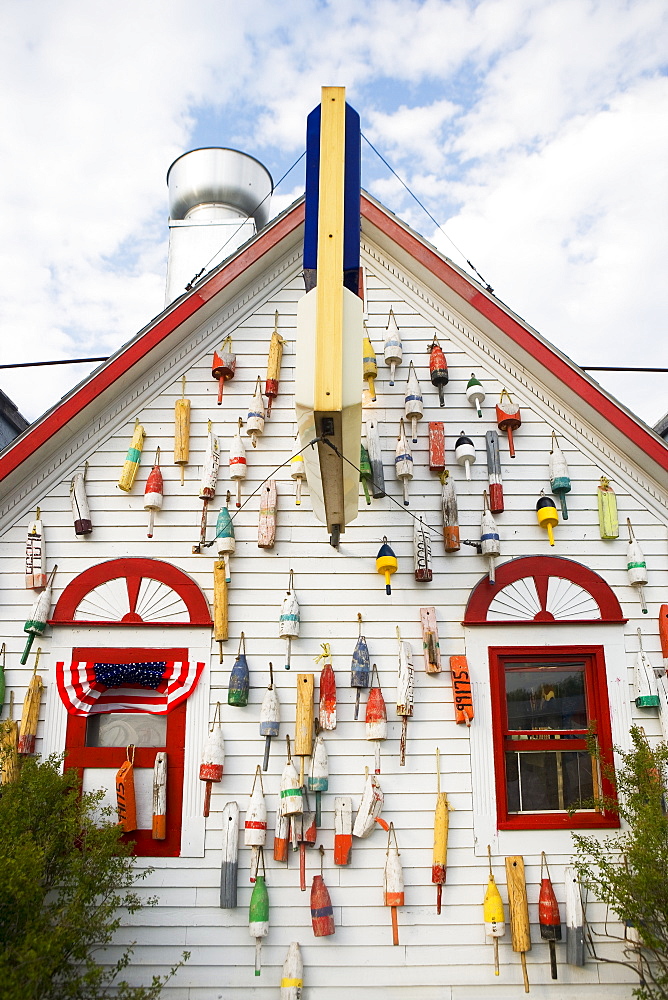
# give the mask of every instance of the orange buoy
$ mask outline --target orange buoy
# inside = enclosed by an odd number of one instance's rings
[[[335,797],[334,840],[334,864],[339,865],[345,865],[349,864],[352,845],[352,801],[350,797]]]
[[[135,789],[134,784],[134,770],[133,766],[135,751],[135,745],[129,744],[126,750],[126,760],[116,774],[115,784],[116,790],[118,818],[119,824],[126,833],[137,830]]]
[[[232,351],[232,339],[229,335],[224,341],[222,346],[220,355],[214,351],[212,366],[212,377],[219,382],[217,405],[222,404],[224,382],[231,380],[234,377],[236,368],[236,356]],[[228,350],[224,350],[227,346]]]
[[[450,659],[450,668],[451,672],[456,723],[464,723],[469,727],[474,717],[474,708],[472,698],[470,678],[466,656],[452,655]]]
[[[496,413],[498,430],[506,431],[508,436],[509,450],[509,454],[511,458],[515,458],[513,431],[517,429],[521,426],[521,416],[519,406],[514,409],[504,410],[501,405],[504,395],[507,396],[510,407],[514,406],[510,395],[504,387],[501,393],[499,404],[496,405]]]
[[[660,609],[659,616],[659,633],[662,652],[664,659],[664,667],[668,668],[668,604],[663,604]]]
[[[432,384],[438,388],[440,406],[444,408],[445,402],[443,390],[449,379],[447,362],[443,351],[437,339],[436,334],[434,334],[433,342],[426,348],[430,355],[430,377]]]

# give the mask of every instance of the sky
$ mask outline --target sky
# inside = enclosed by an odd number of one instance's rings
[[[470,260],[499,298],[579,365],[668,367],[664,291],[668,246],[668,10],[665,0],[245,0],[114,0],[3,0],[0,17],[0,364],[104,356],[116,351],[164,307],[167,241],[167,169],[177,156],[199,146],[231,146],[256,156],[278,181],[304,151],[306,114],[319,102],[322,85],[345,86],[347,99],[362,116],[363,186],[460,266]],[[0,386],[32,421],[84,378],[95,364],[1,371]],[[668,374],[593,374],[606,389],[651,425],[668,411]],[[303,160],[279,185],[271,203],[273,216],[304,192]],[[373,145],[440,224],[438,229],[369,146]]]

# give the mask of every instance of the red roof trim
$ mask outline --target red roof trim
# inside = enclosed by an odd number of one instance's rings
[[[20,466],[28,457],[96,399],[186,320],[193,315],[221,290],[230,284],[250,266],[258,261],[285,237],[304,221],[304,204],[300,203],[265,234],[260,236],[253,243],[180,303],[100,371],[92,377],[13,447],[0,461],[0,481]]]
[[[574,392],[596,410],[662,467],[668,468],[668,454],[666,448],[588,380],[525,327],[515,320],[472,283],[375,204],[362,196],[361,215],[383,232],[445,284],[468,302],[514,342],[534,357]]]

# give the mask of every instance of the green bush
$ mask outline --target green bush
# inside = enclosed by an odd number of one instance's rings
[[[607,904],[621,922],[635,929],[637,942],[632,931],[624,938],[606,934],[606,939],[623,941],[624,964],[638,972],[640,981],[633,993],[642,1000],[668,1000],[668,817],[665,811],[665,779],[668,774],[668,744],[662,743],[651,749],[642,729],[634,726],[631,731],[632,747],[628,752],[620,752],[622,764],[613,775],[618,797],[616,801],[606,801],[606,807],[616,812],[623,822],[621,832],[601,838],[574,834],[576,850],[575,864],[582,887]]]
[[[145,905],[131,887],[150,872],[136,870],[130,847],[121,842],[119,829],[109,816],[100,819],[103,792],[80,795],[75,771],[61,772],[61,759],[53,757],[46,760],[24,759],[18,781],[0,788],[0,990],[3,1000],[95,1000],[112,995],[129,1000],[155,1000],[164,984],[188,955],[163,977],[154,977],[149,987],[132,987],[117,978],[130,961],[133,949],[127,949],[117,962],[103,965],[97,961],[121,924],[124,912],[133,913]]]

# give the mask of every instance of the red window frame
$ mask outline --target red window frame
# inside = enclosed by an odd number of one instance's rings
[[[124,835],[123,840],[134,845],[134,854],[139,857],[178,857],[180,853],[183,797],[186,714],[187,702],[183,702],[166,714],[166,730],[165,745],[161,747],[136,747],[134,761],[135,768],[153,768],[157,752],[167,752],[167,797],[166,836],[163,841],[153,840],[150,829],[138,830]],[[81,783],[86,768],[102,768],[117,771],[126,759],[126,747],[86,747],[86,727],[89,716],[69,714],[67,720],[64,767],[76,769]],[[138,649],[112,649],[84,650],[87,658],[97,655],[107,663],[112,655],[118,662],[131,662],[135,660],[178,659],[188,655],[186,649]]]
[[[620,826],[618,816],[609,810],[593,811],[522,813],[509,813],[506,777],[505,751],[529,752],[537,750],[564,749],[563,742],[557,748],[557,741],[546,738],[544,731],[534,740],[528,739],[518,746],[518,741],[509,739],[505,679],[505,665],[512,662],[570,660],[576,658],[585,660],[585,698],[588,724],[595,726],[602,766],[613,763],[613,748],[604,654],[603,646],[542,646],[489,647],[492,720],[495,778],[497,806],[497,825],[500,830],[610,828]],[[614,797],[614,785],[601,773],[601,793],[607,797]],[[574,740],[569,749],[583,749]]]

